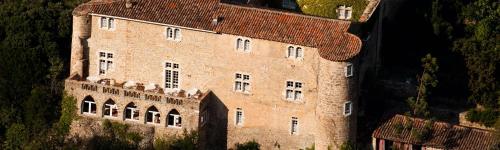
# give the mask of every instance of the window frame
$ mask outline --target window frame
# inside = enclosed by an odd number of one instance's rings
[[[345,117],[346,115],[346,117],[351,115],[353,110],[353,102],[351,101],[346,101],[345,103],[344,101],[344,105],[343,108],[344,106],[343,113]],[[347,108],[349,108],[349,110],[347,113]]]
[[[181,66],[180,64],[173,61],[164,61],[162,64],[163,71],[162,73],[163,79],[163,83],[162,85],[164,89],[173,89],[177,90],[181,89],[181,76],[182,70],[180,66]],[[174,72],[177,72],[177,87],[174,87]],[[167,71],[170,71],[170,80],[168,84],[170,84],[170,87],[167,87]],[[171,63],[170,67],[167,67],[167,63]],[[175,65],[177,65],[177,68],[175,68]]]
[[[137,112],[138,116],[138,118],[136,119],[134,119],[134,113],[136,110],[139,111],[137,107],[133,108],[135,107],[126,107],[124,114],[125,121],[139,121],[140,116],[140,112]],[[126,116],[127,110],[130,110],[130,114],[131,112],[130,117],[132,118],[127,118]]]
[[[116,19],[111,17],[105,17],[101,16],[98,22],[99,22],[99,29],[107,30],[110,31],[114,31],[116,28]],[[106,22],[103,22],[104,21]]]
[[[233,78],[234,81],[232,82],[234,83],[233,90],[235,92],[243,93],[248,94],[250,94],[252,90],[252,78],[251,74],[242,72],[235,72]],[[239,89],[237,88],[238,86],[238,81],[240,84]],[[247,88],[245,88],[245,84],[247,84]],[[249,78],[247,79],[245,79],[245,76]],[[237,76],[239,75],[240,77]]]
[[[235,126],[240,126],[240,127],[244,125],[244,112],[242,108],[241,107],[237,107],[239,108],[236,108],[235,115]],[[241,114],[240,117],[238,117],[239,113]]]
[[[252,44],[253,42],[250,38],[242,37],[236,37],[235,44],[235,50],[240,52],[249,53],[252,51],[252,46],[253,48]],[[247,44],[248,42],[248,46]]]
[[[80,108],[84,111],[82,111],[82,114],[91,115],[97,115],[97,105],[95,101],[90,101],[84,100],[83,103],[88,106],[88,110],[85,110],[82,109],[86,107],[84,106],[82,106],[83,108]],[[92,103],[95,107],[96,112],[94,113],[92,113]]]
[[[106,51],[98,51],[97,54],[98,61],[97,68],[97,74],[100,76],[105,76],[109,74],[109,72],[113,72],[115,69],[116,64],[115,59],[114,61],[115,56],[114,52]],[[101,70],[102,64],[100,63],[104,63],[104,68],[105,69]],[[104,56],[101,56],[101,54],[104,54]],[[108,65],[111,64],[111,67]],[[103,73],[100,72],[103,71]],[[112,57],[109,57],[110,56]]]
[[[290,135],[298,135],[299,133],[299,121],[298,117],[291,117],[290,128]]]
[[[285,83],[285,91],[284,96],[285,100],[290,101],[296,102],[299,101],[303,101],[304,99],[304,83],[300,81],[294,80],[286,80]],[[289,99],[288,95],[288,91],[291,91],[291,96]],[[296,97],[296,93],[299,92],[300,92],[300,97]],[[291,81],[292,85],[293,86],[288,86]],[[300,84],[300,86],[298,89],[297,85]]]
[[[302,46],[294,45],[287,45],[285,49],[285,57],[288,59],[297,60],[301,61],[299,60],[304,60],[305,51],[303,50],[305,50]],[[300,58],[299,56],[298,54],[300,54]],[[299,51],[300,49],[300,53]]]
[[[353,63],[347,62],[345,68],[344,67],[345,77],[349,78],[354,76],[354,67]]]
[[[179,42],[182,40],[182,30],[180,28],[171,26],[167,26],[166,28],[165,26],[165,38],[170,41],[174,41]]]

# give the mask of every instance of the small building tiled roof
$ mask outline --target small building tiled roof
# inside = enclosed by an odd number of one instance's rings
[[[350,25],[349,21],[322,18],[289,12],[278,11],[265,8],[259,8],[222,3],[218,0],[135,0],[135,5],[131,8],[126,8],[125,0],[93,0],[77,7],[74,12],[75,15],[84,15],[88,13],[102,15],[113,16],[130,19],[173,25],[203,30],[267,40],[306,46],[318,48],[321,57],[332,61],[345,61],[357,55],[360,51],[362,43],[360,39],[347,31]],[[217,23],[212,23],[213,19],[218,19]]]
[[[375,130],[372,135],[374,138],[385,139],[387,140],[416,145],[421,145],[436,148],[445,149],[468,150],[487,150],[492,148],[495,143],[495,139],[493,133],[489,131],[456,125],[452,125],[444,122],[434,122],[429,136],[426,140],[420,141],[413,136],[412,135],[411,129],[403,129],[399,134],[396,128],[400,125],[405,126],[406,123],[412,123],[411,127],[419,130],[423,129],[428,120],[427,120],[400,115],[396,115],[384,123]]]

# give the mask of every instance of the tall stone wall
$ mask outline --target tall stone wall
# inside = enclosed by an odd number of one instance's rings
[[[357,97],[353,94],[356,94],[352,91],[355,86],[354,80],[356,76],[348,77],[345,76],[345,69],[347,62],[332,62],[324,59],[320,59],[319,82],[318,103],[316,107],[316,121],[317,130],[315,136],[315,147],[318,149],[326,149],[330,148],[334,149],[338,149],[341,144],[347,141],[354,141],[356,133],[356,113]],[[353,107],[351,115],[344,115],[344,104],[349,101],[351,101]]]
[[[74,27],[81,27],[90,31],[87,35],[88,40],[73,36],[72,55],[72,73],[115,79],[117,83],[128,81],[134,81],[145,84],[154,83],[163,87],[164,79],[164,64],[168,61],[180,64],[180,88],[186,90],[197,88],[203,91],[211,90],[217,99],[216,115],[225,115],[214,118],[218,121],[217,127],[225,128],[227,138],[225,142],[227,148],[232,148],[235,143],[241,143],[254,140],[261,144],[263,149],[303,149],[316,144],[317,148],[339,145],[354,135],[355,111],[352,115],[347,117],[343,116],[343,103],[351,98],[349,80],[344,75],[345,62],[333,62],[321,58],[316,48],[303,46],[304,58],[300,60],[286,58],[287,46],[301,46],[291,44],[218,33],[181,28],[182,39],[178,41],[166,40],[165,33],[167,25],[152,24],[115,18],[115,29],[99,29],[100,16],[94,14],[87,21],[91,26],[84,26],[85,19],[75,16]],[[251,93],[234,92],[234,80],[236,72],[251,74]],[[286,100],[285,95],[286,84],[288,80],[301,82],[303,86],[302,91],[303,99],[295,101]],[[113,68],[103,75],[99,75],[99,52],[106,52],[113,53]],[[235,49],[236,38],[251,39],[251,52],[242,52]],[[244,112],[244,124],[240,126],[235,125],[236,108],[242,108]],[[297,134],[290,134],[292,116],[298,118],[299,130]],[[80,35],[82,30],[75,28],[74,35]],[[96,97],[101,100],[109,99],[105,95]],[[79,99],[83,99],[85,92],[81,92]],[[98,102],[98,107],[102,106],[103,102]],[[352,98],[354,107],[357,102]],[[165,132],[156,129],[155,132]],[[99,109],[97,114],[102,114]]]
[[[85,76],[84,73],[86,62],[85,53],[88,49],[87,39],[90,37],[91,24],[90,21],[91,21],[90,17],[86,14],[77,14],[73,16],[73,33],[72,37],[71,54],[71,61],[70,74],[72,75],[77,74],[81,76]]]

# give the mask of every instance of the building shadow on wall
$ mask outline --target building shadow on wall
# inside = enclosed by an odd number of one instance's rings
[[[207,97],[202,101],[200,105],[199,130],[199,149],[212,150],[227,149],[227,143],[228,113],[228,109],[222,101],[211,91],[209,91]]]

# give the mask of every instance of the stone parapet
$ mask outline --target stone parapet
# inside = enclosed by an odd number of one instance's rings
[[[196,97],[178,96],[162,94],[158,92],[154,92],[135,89],[129,89],[118,86],[95,83],[88,81],[82,81],[67,79],[65,82],[65,90],[71,95],[77,99],[78,115],[89,118],[100,118],[112,120],[120,122],[136,124],[144,124],[147,126],[155,127],[155,136],[159,136],[172,135],[182,133],[183,129],[192,130],[197,130],[198,128],[200,103],[205,99],[210,92],[206,92]],[[168,114],[175,109],[180,115],[182,119],[182,123],[181,127],[172,127],[167,125]],[[156,124],[146,123],[146,114],[148,109],[153,107],[156,108],[160,115],[160,123]],[[130,104],[134,104],[140,112],[137,120],[125,119],[125,108]],[[117,110],[117,114],[113,117],[104,115],[105,104],[110,101],[112,101],[116,104]],[[84,100],[88,100],[90,98],[95,102],[96,110],[92,113],[84,113],[83,108]]]

